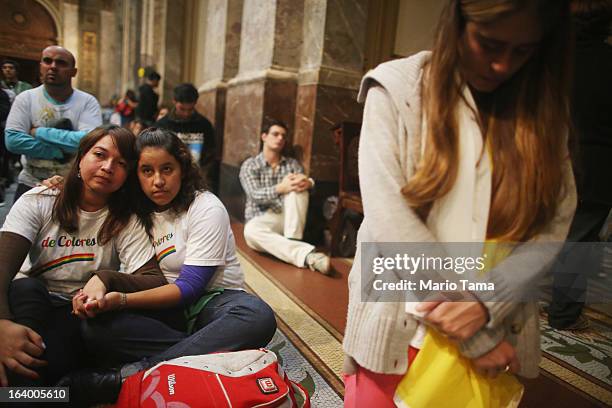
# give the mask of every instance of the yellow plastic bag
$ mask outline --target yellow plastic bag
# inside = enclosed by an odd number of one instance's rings
[[[432,329],[428,329],[421,349],[397,388],[394,401],[398,407],[409,408],[428,408],[432,407],[459,408],[505,408],[517,407],[523,394],[523,385],[511,373],[502,373],[493,379],[478,374],[473,368],[469,359],[461,356],[456,345],[445,337]],[[483,249],[486,261],[486,265],[483,272],[485,274],[512,252],[515,245],[493,241],[487,241]]]
[[[469,360],[459,354],[457,347],[449,340],[433,330],[428,330],[423,346],[396,390],[395,402],[398,407],[409,408],[428,408],[432,407],[459,408],[478,408],[517,407],[523,394],[523,386],[514,376],[508,373],[502,373],[493,379],[478,374],[473,368]]]

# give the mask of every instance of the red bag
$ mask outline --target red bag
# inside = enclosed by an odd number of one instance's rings
[[[118,400],[114,407],[120,408],[145,407],[185,408],[190,407],[240,408],[263,407],[310,408],[310,401],[307,392],[297,384],[289,380],[277,361],[276,355],[270,351],[263,349],[182,357],[161,363],[146,371],[142,371],[128,378],[124,383]]]

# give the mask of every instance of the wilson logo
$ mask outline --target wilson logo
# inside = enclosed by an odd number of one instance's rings
[[[176,383],[175,374],[170,374],[168,377],[168,389],[169,395],[174,395],[175,393],[175,389],[174,387]]]

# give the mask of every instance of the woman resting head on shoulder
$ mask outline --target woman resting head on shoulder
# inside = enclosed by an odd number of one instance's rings
[[[193,160],[187,145],[173,132],[156,128],[149,128],[140,134],[136,144],[138,157],[137,170],[133,175],[134,182],[133,197],[135,201],[138,215],[149,232],[152,225],[150,217],[154,212],[160,212],[170,209],[176,216],[188,210],[198,194],[206,191],[207,187],[199,167]]]
[[[149,234],[161,269],[169,284],[136,292],[128,290],[130,286],[116,286],[104,297],[104,301],[86,305],[75,303],[74,313],[82,317],[91,317],[96,313],[120,310],[104,319],[88,319],[87,345],[110,361],[125,363],[120,370],[91,373],[80,372],[65,379],[64,385],[71,385],[71,395],[86,398],[88,402],[110,402],[117,397],[119,387],[106,388],[99,382],[102,374],[109,384],[120,384],[122,379],[135,371],[149,368],[162,361],[184,356],[264,347],[271,340],[276,328],[274,313],[264,301],[244,291],[244,275],[236,254],[236,245],[227,212],[220,200],[205,189],[204,181],[186,145],[172,131],[150,128],[139,134],[136,146],[138,161],[131,199],[135,205],[137,215]],[[168,309],[173,315],[173,321],[182,320],[185,314],[188,318],[185,326],[180,332],[164,323],[136,313],[133,310]],[[91,390],[99,390],[105,399],[91,400]],[[127,347],[141,354],[127,355]],[[134,338],[140,339],[136,348],[133,342]]]
[[[100,234],[101,241],[106,241],[126,225],[132,214],[129,201],[125,200],[127,189],[125,183],[129,175],[135,168],[136,160],[135,143],[136,139],[130,131],[117,126],[112,125],[95,129],[84,137],[81,142],[76,156],[68,173],[64,179],[54,206],[54,216],[65,229],[69,232],[77,227],[79,209],[90,212],[96,211],[104,207],[108,207],[109,215]]]
[[[103,126],[90,131],[81,141],[75,158],[60,190],[53,190],[43,187],[37,187],[23,194],[10,210],[0,234],[0,243],[3,249],[0,253],[0,326],[3,334],[0,339],[0,383],[5,386],[9,378],[12,384],[50,384],[68,371],[78,366],[82,344],[78,321],[71,313],[71,297],[79,289],[99,270],[118,270],[122,261],[126,272],[133,273],[151,267],[157,271],[153,252],[144,230],[132,216],[129,204],[125,199],[125,183],[136,162],[135,138],[131,132],[116,126]],[[19,271],[21,279],[11,280]]]
[[[170,283],[164,287],[125,295],[125,299],[121,300],[118,292],[107,294],[108,302],[101,311],[111,310],[120,306],[131,308],[190,306],[212,289],[222,289],[227,292],[239,291],[243,294],[244,275],[237,257],[235,242],[226,209],[218,198],[206,190],[205,182],[186,145],[172,131],[150,128],[140,134],[136,144],[138,159],[131,199],[134,203],[136,213],[152,241],[162,271]]]

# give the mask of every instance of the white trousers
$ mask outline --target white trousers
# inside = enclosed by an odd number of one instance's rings
[[[269,253],[283,261],[304,268],[306,256],[314,250],[314,246],[298,240],[302,238],[306,219],[309,198],[308,191],[298,193],[292,192],[283,196],[283,209],[281,213],[275,213],[270,210],[264,214],[253,218],[246,223],[244,230],[244,235],[247,245],[257,251]]]

